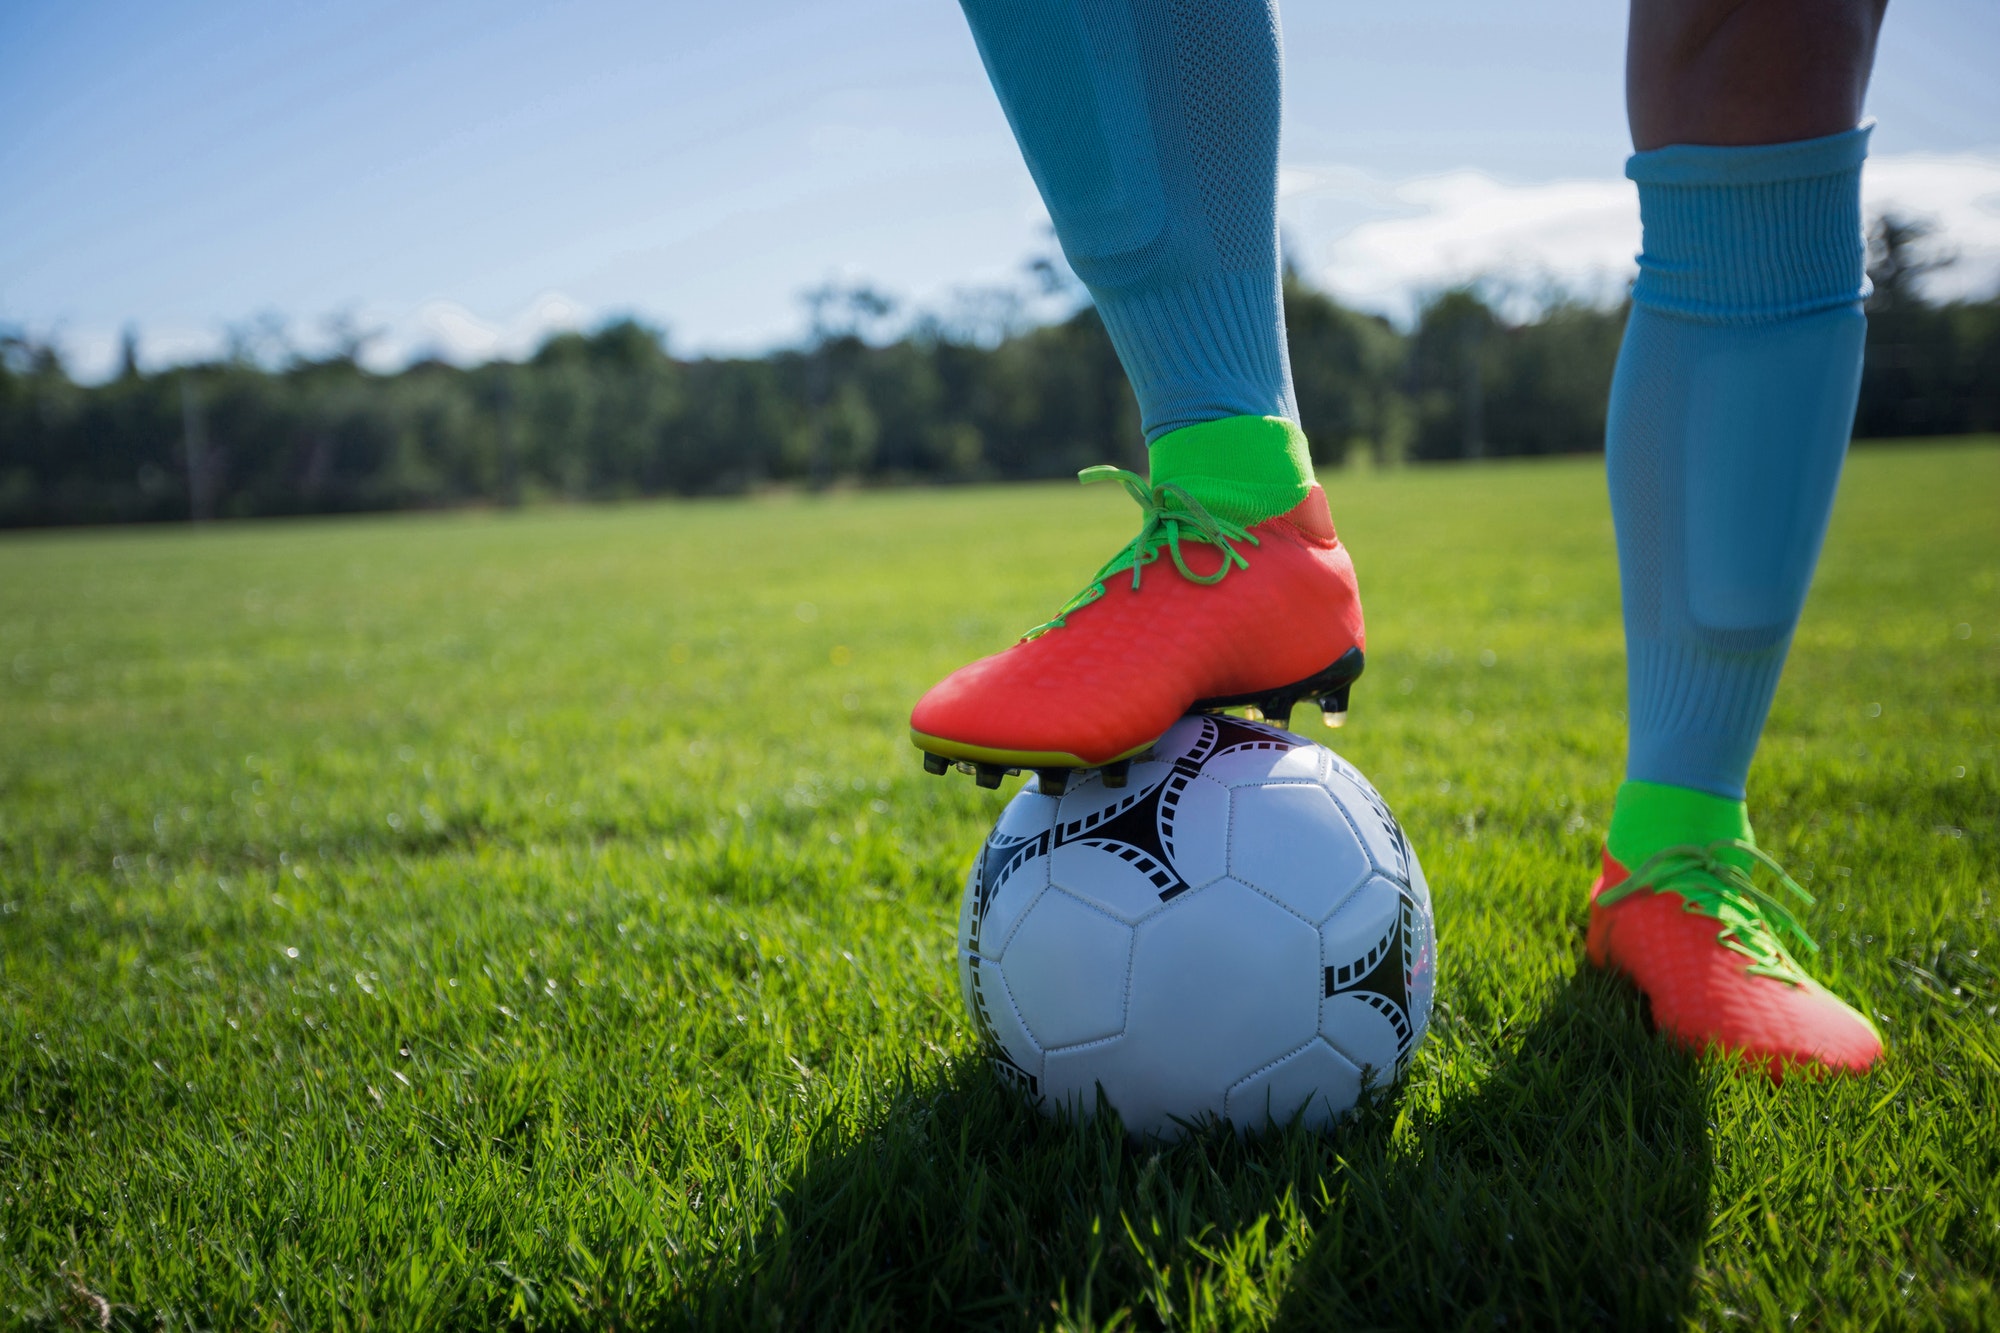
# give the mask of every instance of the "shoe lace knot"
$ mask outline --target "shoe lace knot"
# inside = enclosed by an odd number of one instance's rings
[[[1600,893],[1597,903],[1607,907],[1642,890],[1678,893],[1685,901],[1685,911],[1711,917],[1723,924],[1716,941],[1750,960],[1750,972],[1802,985],[1810,979],[1786,949],[1780,934],[1792,936],[1813,953],[1818,946],[1779,893],[1780,889],[1809,907],[1816,900],[1767,853],[1744,839],[1722,839],[1703,846],[1692,844],[1666,847],[1645,861],[1623,882]],[[1756,881],[1755,872],[1762,869],[1776,880],[1769,890]]]
[[[1143,569],[1166,553],[1183,579],[1205,586],[1219,582],[1235,567],[1247,567],[1248,560],[1232,543],[1260,544],[1259,539],[1242,525],[1213,514],[1182,486],[1171,482],[1152,483],[1132,471],[1105,464],[1083,469],[1079,474],[1081,484],[1118,480],[1143,511],[1140,532],[1098,570],[1088,585],[1063,605],[1054,617],[1024,634],[1024,641],[1062,627],[1070,614],[1105,596],[1108,581],[1129,568],[1133,590],[1140,589]],[[1183,557],[1182,542],[1193,541],[1219,548],[1224,559],[1215,571],[1205,575],[1194,572]]]

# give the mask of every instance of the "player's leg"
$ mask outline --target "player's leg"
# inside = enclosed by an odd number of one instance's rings
[[[1272,0],[962,0],[983,59],[1072,267],[1090,291],[1136,394],[1150,452],[1151,478],[1115,472],[1144,511],[1142,532],[1054,620],[1011,649],[958,671],[924,696],[912,716],[913,737],[935,772],[958,760],[995,785],[1005,767],[1040,767],[1049,787],[1069,768],[1114,765],[1152,742],[1190,707],[1230,700],[1283,708],[1308,695],[1344,710],[1347,685],[1359,671],[1362,625],[1351,565],[1337,540],[1297,422],[1285,345],[1275,213],[1281,81],[1277,16]]]
[[[1631,974],[1647,995],[1658,1025],[1692,1046],[1722,1045],[1774,1070],[1790,1062],[1865,1069],[1882,1050],[1870,1023],[1804,974],[1790,951],[1811,947],[1784,905],[1794,888],[1752,852],[1744,785],[1826,529],[1856,403],[1865,323],[1859,178],[1869,130],[1857,127],[1881,10],[1880,0],[1633,0],[1628,85],[1644,234],[1641,272],[1612,390],[1607,459],[1619,550],[1627,638],[1630,750],[1591,914],[1590,958]]]

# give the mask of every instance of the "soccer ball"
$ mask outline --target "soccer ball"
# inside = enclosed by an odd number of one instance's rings
[[[1426,1031],[1435,974],[1433,918],[1426,881],[1401,829],[1372,785],[1340,756],[1289,732],[1227,716],[1186,717],[1131,767],[1125,788],[1107,788],[1096,773],[1049,797],[1031,780],[1007,806],[969,873],[960,917],[959,962],[962,996],[998,1070],[1049,1112],[1095,1113],[1099,1089],[1132,1135],[1170,1138],[1212,1116],[1249,1133],[1299,1117],[1318,1127],[1352,1108],[1366,1086],[1398,1078]]]

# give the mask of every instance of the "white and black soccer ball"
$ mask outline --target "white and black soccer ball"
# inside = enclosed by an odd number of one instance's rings
[[[969,873],[958,932],[962,995],[1000,1070],[1051,1112],[1066,1106],[1089,1116],[1100,1088],[1131,1134],[1177,1137],[1185,1125],[1216,1116],[1249,1133],[1299,1117],[1323,1126],[1353,1106],[1366,1085],[1398,1078],[1426,1031],[1435,976],[1434,929],[1428,887],[1403,832],[1370,782],[1332,751],[1277,728],[1225,716],[1185,718],[1130,769],[1127,787],[1110,790],[1095,773],[1052,798],[1031,781],[1007,806]]]

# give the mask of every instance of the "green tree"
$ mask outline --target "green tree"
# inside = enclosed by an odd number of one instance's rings
[[[1385,319],[1351,310],[1303,283],[1293,271],[1286,272],[1284,287],[1285,314],[1295,393],[1302,422],[1317,462],[1339,464],[1356,451],[1368,452],[1378,464],[1401,458],[1408,448],[1413,421],[1400,383],[1407,354],[1406,342]]]

